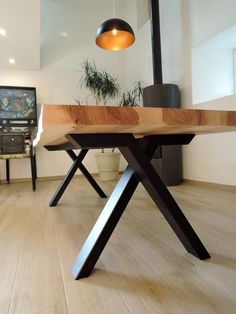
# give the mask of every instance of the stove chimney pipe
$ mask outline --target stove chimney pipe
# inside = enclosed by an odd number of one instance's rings
[[[161,84],[163,83],[162,76],[162,68],[161,47],[161,41],[160,26],[159,5],[159,0],[150,0],[150,11],[151,25],[152,45],[152,49],[153,69],[153,76],[154,84]]]

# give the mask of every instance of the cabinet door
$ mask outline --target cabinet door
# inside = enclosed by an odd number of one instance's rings
[[[24,139],[24,135],[14,134],[3,134],[5,135],[0,135],[1,142],[0,153],[4,154],[19,153],[23,153],[25,150]]]

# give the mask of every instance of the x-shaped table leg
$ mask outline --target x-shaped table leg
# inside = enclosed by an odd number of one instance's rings
[[[67,154],[70,156],[73,161],[73,163],[54,195],[51,200],[49,204],[50,207],[56,206],[60,199],[62,195],[66,189],[78,168],[82,172],[85,177],[101,198],[106,198],[106,196],[102,189],[100,187],[96,182],[88,171],[82,163],[82,162],[88,151],[88,149],[82,149],[76,157],[76,155],[73,150],[66,150]]]
[[[134,138],[132,134],[86,134],[82,135],[72,134],[67,136],[73,145],[83,148],[113,147],[117,146],[129,164],[115,188],[83,246],[78,256],[75,261],[72,272],[75,278],[78,279],[89,276],[120,218],[132,196],[139,182],[141,182],[166,219],[169,224],[188,252],[201,259],[206,259],[211,257],[181,210],[153,167],[150,160],[159,144],[164,145],[175,144],[188,144],[194,136],[192,135],[179,135],[149,136],[139,140]]]

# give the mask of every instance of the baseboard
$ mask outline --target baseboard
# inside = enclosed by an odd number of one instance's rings
[[[221,188],[221,189],[225,187],[226,189],[230,189],[229,188],[236,192],[236,186],[217,183],[208,182],[204,181],[194,180],[187,179],[183,179],[183,184],[186,183],[188,183],[194,185],[198,185],[209,187]],[[47,176],[45,177],[39,177],[37,178],[37,182],[49,181],[53,181],[57,180],[60,181],[66,176]],[[9,180],[11,181],[9,182],[14,183],[20,182],[18,183],[26,182],[30,182],[33,180],[30,178],[13,178]],[[82,176],[83,178],[83,174],[77,174],[72,178],[78,178]],[[99,174],[97,173],[92,173],[92,176],[96,178],[97,177],[99,177]],[[7,184],[7,181],[5,180],[0,180],[0,184]],[[120,172],[120,175],[122,175],[122,172]]]
[[[66,176],[47,176],[45,177],[39,177],[37,178],[37,182],[48,181],[53,181],[57,180],[60,181]],[[33,180],[30,178],[12,178],[11,180],[10,178],[10,183],[17,183],[30,182]],[[2,179],[0,180],[0,184],[7,184],[7,181]],[[84,177],[83,174],[77,174],[72,178],[80,177]],[[93,178],[94,177],[98,177],[100,175],[97,173],[92,173]]]
[[[232,189],[232,191],[236,191],[236,186],[232,185],[223,184],[210,182],[194,180],[187,179],[183,179],[183,183],[189,183],[193,185],[199,185],[209,187],[221,188],[221,189],[225,187],[227,189]]]

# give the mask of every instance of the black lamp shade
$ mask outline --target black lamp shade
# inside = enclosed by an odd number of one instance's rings
[[[115,18],[113,18],[106,21],[98,28],[96,36],[96,43],[99,47],[104,49],[116,51],[119,50],[124,49],[130,46],[134,43],[135,39],[134,33],[131,27],[128,23],[121,19]]]

